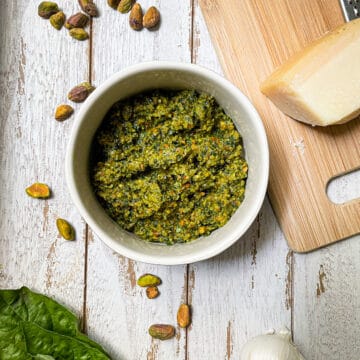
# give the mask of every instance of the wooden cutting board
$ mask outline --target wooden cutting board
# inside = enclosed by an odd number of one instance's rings
[[[279,65],[300,49],[329,30],[344,22],[338,0],[199,0],[210,33],[226,76],[242,90],[252,101],[262,117],[268,137],[270,149],[270,171],[269,194],[272,205],[290,246],[294,251],[305,252],[321,247],[360,232],[360,198],[341,205],[333,204],[326,195],[326,187],[329,180],[338,175],[360,168],[360,120],[356,119],[347,124],[324,128],[307,126],[284,115],[259,91],[259,84]]]

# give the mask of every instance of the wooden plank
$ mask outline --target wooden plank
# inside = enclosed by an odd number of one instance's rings
[[[245,236],[227,251],[211,260],[191,265],[189,269],[189,301],[193,310],[193,322],[188,333],[187,359],[239,359],[241,347],[247,339],[266,331],[270,328],[278,328],[282,326],[291,327],[292,295],[292,255],[277,224],[267,199],[257,219]],[[220,68],[198,5],[196,3],[194,25],[194,62],[219,72]]]
[[[360,265],[359,261],[360,249],[360,236],[355,236],[350,239],[335,244],[307,255],[295,254],[294,271],[294,293],[295,297],[294,306],[294,339],[299,346],[306,359],[333,360],[343,359],[358,360],[360,351],[360,330],[357,322],[360,317],[360,300],[358,295],[360,291]],[[343,179],[342,187],[337,187],[332,190],[333,197],[340,201],[344,197],[344,193],[359,194],[359,182],[356,172],[353,177]]]
[[[347,124],[323,128],[319,127],[315,128],[291,119],[278,110],[259,90],[259,85],[276,67],[313,40],[339,25],[343,22],[338,0],[329,0],[325,2],[309,0],[296,1],[280,0],[271,2],[264,0],[248,0],[244,1],[230,0],[226,2],[218,0],[200,0],[215,45],[226,76],[241,88],[251,99],[262,117],[268,136],[271,162],[269,186],[269,195],[278,219],[292,250],[300,252],[309,251],[345,238],[360,232],[360,199],[341,205],[335,205],[329,201],[325,190],[328,180],[332,177],[360,167],[360,122],[355,120]]]
[[[74,310],[81,316],[83,305],[84,269],[84,232],[85,226],[71,201],[65,184],[63,167],[66,146],[74,118],[62,123],[54,120],[53,116],[56,105],[66,101],[67,91],[78,82],[86,80],[88,68],[87,42],[81,43],[70,38],[66,30],[58,31],[51,27],[50,23],[37,15],[37,3],[22,0],[0,2],[0,30],[1,63],[0,86],[1,90],[0,107],[1,125],[0,138],[0,284],[0,288],[13,288],[25,285],[31,288],[54,297]],[[37,181],[49,183],[53,191],[52,198],[45,201],[33,199],[26,195],[24,189],[32,183]],[[68,242],[60,238],[54,221],[59,217],[67,218],[77,230],[77,241]],[[79,8],[72,0],[58,2],[68,15]]]
[[[153,341],[146,331],[152,323],[165,323],[176,324],[176,314],[178,306],[186,297],[186,266],[165,267],[148,265],[132,261],[114,253],[109,249],[95,236],[89,231],[87,287],[87,327],[90,334],[105,345],[115,359],[185,359],[186,332],[178,330],[178,335],[174,341]],[[98,2],[102,17],[94,21],[93,52],[93,80],[97,86],[115,72],[135,63],[157,59],[190,62],[189,44],[191,21],[191,6],[190,1],[181,2],[174,0],[164,2],[147,0],[140,3],[144,9],[155,4],[163,15],[159,31],[147,31],[135,32],[128,26],[128,15],[123,15],[109,8],[105,3]],[[162,277],[163,283],[160,287],[161,296],[154,300],[148,300],[143,289],[138,288],[135,284],[137,277],[148,272],[154,273]]]
[[[259,217],[243,239],[225,253],[210,261],[195,264],[189,268],[189,298],[194,314],[193,324],[187,333],[182,331],[176,341],[162,343],[150,340],[145,331],[152,320],[174,322],[178,303],[186,300],[187,281],[185,267],[162,267],[136,263],[115,254],[89,233],[89,265],[87,296],[87,320],[91,335],[104,343],[116,359],[237,359],[243,343],[249,338],[272,327],[293,325],[295,341],[307,359],[326,360],[344,359],[357,360],[360,349],[358,319],[360,315],[359,290],[360,236],[307,255],[293,255],[287,248],[267,200]],[[73,84],[87,79],[87,44],[70,40],[65,30],[58,33],[36,15],[36,4],[17,0],[0,2],[0,46],[7,51],[0,51],[1,72],[0,77],[0,215],[0,288],[7,288],[25,285],[55,297],[81,315],[83,305],[84,247],[85,227],[70,201],[63,178],[63,157],[73,118],[60,125],[52,119],[54,107],[65,99],[66,92]],[[112,72],[141,59],[149,45],[151,52],[144,57],[188,61],[189,21],[176,35],[155,33],[156,41],[138,43],[134,33],[135,48],[119,43],[111,50],[100,48],[94,60],[98,62],[93,75],[100,82]],[[219,72],[220,67],[209,40],[201,14],[195,7],[193,61]],[[95,24],[107,29],[106,36],[94,34],[112,45],[113,34],[121,41],[126,28],[120,15],[103,6],[101,15],[108,18],[95,20]],[[151,301],[147,300],[143,291],[134,286],[136,277],[144,272],[153,272],[162,276],[161,298]],[[54,197],[48,201],[36,201],[25,196],[24,189],[30,182],[38,180],[47,181],[54,189]],[[58,215],[70,219],[77,229],[77,241],[73,243],[63,241],[58,237],[54,222]],[[68,15],[79,10],[75,1],[58,1]],[[345,192],[358,193],[359,182],[355,179],[344,183]],[[167,2],[163,7],[163,14],[186,5]],[[179,15],[177,26],[190,15],[184,10]],[[112,65],[107,69],[100,65],[104,57]],[[119,49],[132,52],[131,58],[122,55]],[[334,197],[341,200],[344,195],[340,193]],[[165,29],[174,29],[168,24]]]

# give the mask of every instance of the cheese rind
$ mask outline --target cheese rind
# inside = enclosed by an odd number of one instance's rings
[[[309,124],[323,126],[344,123],[360,115],[360,68],[359,64],[360,54],[360,18],[340,26],[316,41],[291,58],[267,78],[261,85],[260,89],[281,111],[295,119]]]

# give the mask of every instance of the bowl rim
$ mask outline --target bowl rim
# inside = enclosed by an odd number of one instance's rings
[[[105,244],[118,253],[133,260],[152,264],[163,265],[180,265],[193,263],[211,258],[223,252],[241,238],[249,228],[258,214],[262,206],[266,194],[269,176],[269,151],[268,142],[264,126],[260,117],[254,106],[246,96],[233,84],[222,76],[211,70],[196,64],[176,62],[177,61],[150,61],[148,62],[142,62],[125,68],[120,71],[113,74],[93,91],[82,105],[76,116],[71,133],[67,148],[65,160],[65,176],[67,185],[71,198],[80,214],[95,233]],[[253,213],[242,226],[242,230],[235,234],[231,234],[222,241],[217,242],[217,246],[206,248],[193,254],[159,257],[130,249],[111,237],[96,224],[94,218],[88,210],[83,204],[77,192],[74,177],[72,164],[74,156],[74,149],[81,126],[86,117],[85,116],[96,101],[98,96],[106,91],[124,78],[127,78],[140,72],[155,71],[162,71],[165,70],[172,70],[190,72],[196,73],[208,78],[216,84],[220,84],[228,91],[234,93],[244,109],[249,115],[253,124],[256,129],[257,135],[261,140],[261,152],[263,160],[262,165],[264,174],[263,178],[259,179],[257,202]],[[186,244],[178,244],[182,246],[186,246]]]

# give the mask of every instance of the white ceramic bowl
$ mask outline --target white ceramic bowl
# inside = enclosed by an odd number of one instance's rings
[[[234,243],[246,232],[261,208],[267,188],[269,168],[269,156],[267,140],[262,121],[250,101],[230,82],[213,72],[197,65],[169,62],[149,62],[136,65],[115,74],[95,90],[88,98],[81,108],[76,118],[66,156],[66,178],[71,196],[81,215],[98,236],[110,247],[117,252],[132,259],[148,263],[170,265],[191,263],[212,257],[222,252]],[[108,110],[116,101],[153,88],[185,89],[192,88],[212,94],[233,120],[237,128],[243,137],[246,158],[249,165],[249,170],[244,201],[226,225],[206,237],[199,238],[189,243],[170,246],[146,242],[119,227],[105,212],[95,197],[90,184],[88,167],[91,144],[94,135]]]

